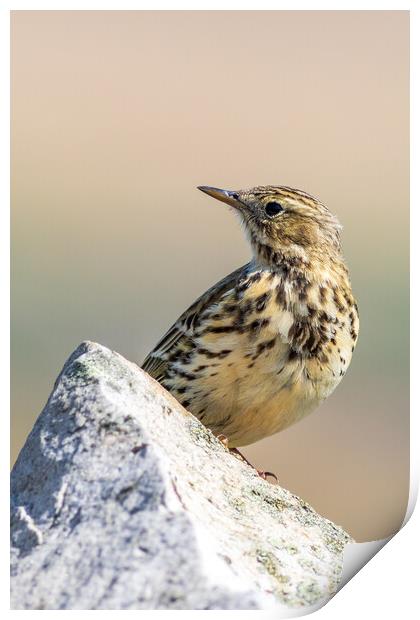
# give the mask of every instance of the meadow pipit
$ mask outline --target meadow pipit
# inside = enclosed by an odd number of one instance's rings
[[[265,186],[246,190],[230,191],[209,187],[198,187],[202,191],[234,208],[244,225],[253,253],[253,259],[214,285],[183,313],[144,361],[143,369],[153,376],[216,435],[225,435],[230,447],[247,445],[284,429],[312,411],[335,389],[348,368],[357,339],[359,325],[358,312],[340,245],[340,226],[335,216],[318,200],[305,192],[284,186]]]

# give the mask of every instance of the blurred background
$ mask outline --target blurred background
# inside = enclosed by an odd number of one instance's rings
[[[244,449],[244,453],[259,468],[277,472],[281,484],[309,502],[321,514],[340,524],[360,542],[385,537],[397,530],[405,515],[409,478],[408,325],[409,116],[409,12],[400,11],[148,11],[12,11],[12,462],[41,410],[66,357],[85,339],[97,341],[139,363],[180,313],[210,285],[249,259],[250,252],[237,220],[224,206],[194,189],[199,183],[234,189],[261,184],[287,184],[315,194],[337,214],[344,227],[343,244],[361,314],[361,333],[350,370],[334,394],[313,415],[282,433]]]

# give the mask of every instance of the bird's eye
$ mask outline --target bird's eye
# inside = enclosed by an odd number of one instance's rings
[[[278,203],[273,201],[269,202],[265,205],[265,209],[266,213],[269,217],[273,217],[278,214],[284,210],[282,206]]]

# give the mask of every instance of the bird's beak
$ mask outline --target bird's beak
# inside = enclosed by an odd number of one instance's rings
[[[235,207],[237,209],[241,207],[241,202],[237,192],[206,186],[198,186],[198,189],[209,195],[214,198],[226,203],[231,206]]]

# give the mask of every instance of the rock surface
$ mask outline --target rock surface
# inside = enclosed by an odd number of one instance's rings
[[[342,529],[317,514],[308,504],[281,487],[269,484],[257,476],[253,469],[228,452],[217,439],[146,373],[117,354],[95,343],[83,343],[69,358],[12,471],[12,609],[277,609],[284,618],[307,606],[321,606],[336,590],[340,581],[344,545],[352,540]]]

